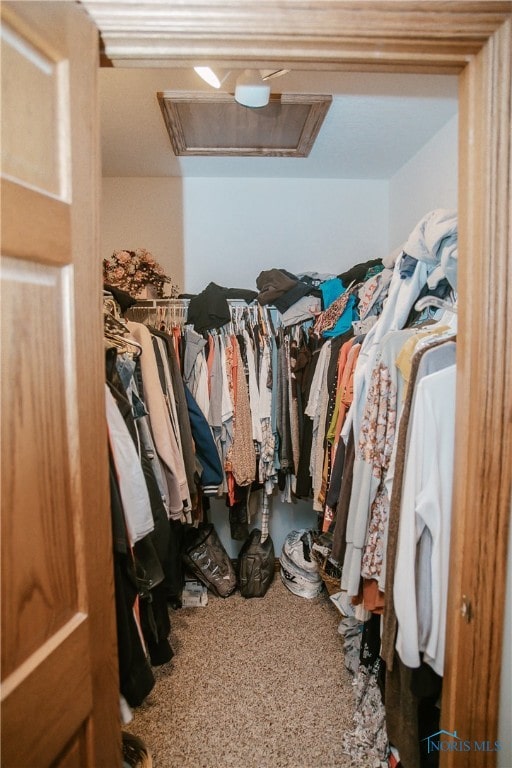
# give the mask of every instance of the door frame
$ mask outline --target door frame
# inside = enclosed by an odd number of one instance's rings
[[[498,710],[503,633],[508,532],[510,521],[512,464],[512,346],[506,332],[512,327],[512,110],[512,3],[414,0],[311,0],[251,0],[234,4],[228,0],[189,0],[165,5],[144,0],[135,7],[126,0],[106,4],[98,0],[82,0],[101,32],[106,53],[116,66],[187,66],[214,61],[233,68],[278,66],[294,69],[390,72],[453,73],[459,74],[459,324],[454,497],[446,663],[441,727],[470,739],[496,741],[498,733]],[[445,753],[441,757],[442,766],[496,765],[496,753]],[[470,622],[461,610],[463,599],[471,602]]]

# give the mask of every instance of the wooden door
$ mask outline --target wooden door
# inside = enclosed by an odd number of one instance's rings
[[[21,768],[120,766],[121,760],[114,603],[105,425],[103,407],[103,365],[101,298],[101,267],[98,255],[98,205],[99,171],[96,101],[97,29],[76,3],[2,3],[2,232],[1,417],[2,421],[1,704],[2,766]]]

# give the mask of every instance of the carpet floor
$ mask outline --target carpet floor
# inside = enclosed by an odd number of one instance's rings
[[[349,768],[358,765],[340,750],[340,734],[352,728],[353,697],[350,674],[344,666],[342,639],[336,630],[341,616],[324,591],[317,599],[309,600],[294,595],[283,586],[278,573],[264,598],[245,600],[238,592],[224,600],[209,593],[208,606],[171,611],[171,642],[175,655],[171,662],[155,669],[156,685],[141,707],[134,710],[134,720],[123,729],[142,738],[151,753],[154,768]]]

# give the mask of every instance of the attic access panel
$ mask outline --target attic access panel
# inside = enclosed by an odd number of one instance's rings
[[[271,94],[268,106],[254,109],[238,105],[231,94],[210,94],[158,92],[158,98],[174,153],[178,156],[217,156],[308,157],[332,100],[331,95]]]

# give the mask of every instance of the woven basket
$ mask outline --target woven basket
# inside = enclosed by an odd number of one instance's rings
[[[152,768],[153,764],[152,758],[145,744],[141,739],[134,735],[123,731],[122,734],[122,747],[123,761],[128,764],[132,768]]]
[[[311,555],[317,564],[323,582],[329,595],[337,594],[341,588],[341,568],[334,561],[330,559],[330,551],[325,547],[315,542],[311,550]]]

